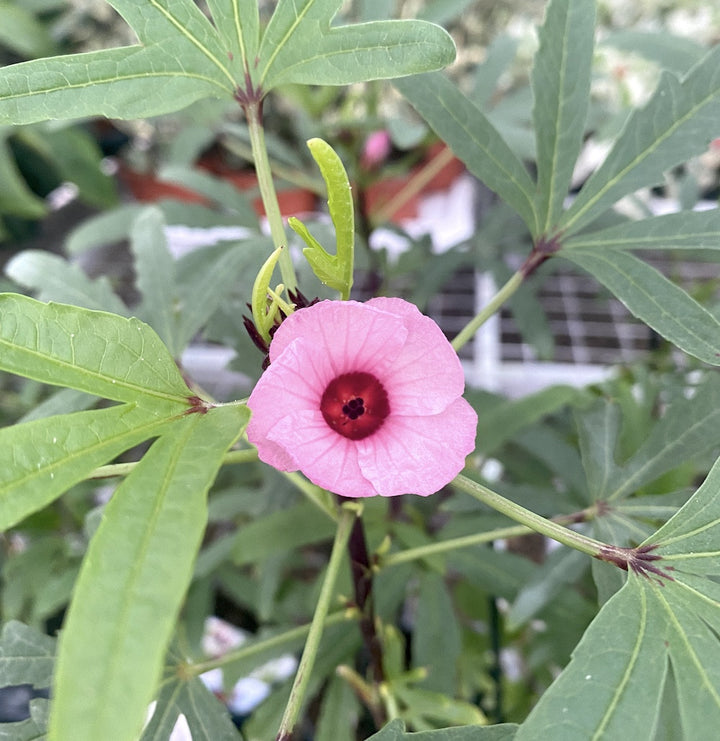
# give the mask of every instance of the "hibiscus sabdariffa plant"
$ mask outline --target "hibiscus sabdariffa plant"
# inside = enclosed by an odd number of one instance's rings
[[[299,470],[319,486],[346,497],[389,496],[411,493],[427,496],[439,490],[461,472],[467,455],[473,450],[478,416],[463,397],[464,377],[458,357],[435,322],[421,314],[415,306],[396,298],[375,298],[366,303],[327,301],[296,311],[279,326],[270,345],[270,366],[259,380],[247,403],[253,414],[247,429],[248,440],[257,446],[260,459],[283,471]]]
[[[291,740],[313,686],[328,686],[323,741],[356,735],[345,719],[365,706],[381,741],[406,741],[405,721],[432,740],[655,738],[660,732],[690,739],[710,738],[720,723],[720,594],[716,579],[720,537],[720,463],[686,504],[654,497],[657,479],[717,444],[720,391],[716,375],[681,394],[636,451],[619,462],[619,407],[602,398],[577,407],[577,424],[564,440],[552,429],[548,446],[526,439],[524,451],[551,470],[553,495],[544,517],[490,489],[475,465],[460,473],[475,440],[476,413],[462,397],[464,382],[456,352],[544,261],[561,256],[590,272],[658,333],[705,364],[720,366],[720,323],[715,315],[631,252],[634,248],[718,249],[720,212],[688,212],[601,227],[593,225],[619,198],[662,179],[662,173],[703,150],[720,115],[720,47],[709,53],[682,79],[665,74],[647,107],[632,114],[609,155],[566,209],[573,168],[582,145],[590,98],[595,10],[594,0],[550,0],[531,77],[537,158],[535,179],[482,112],[443,75],[410,76],[451,62],[453,40],[435,25],[411,20],[330,25],[341,0],[279,0],[263,25],[256,0],[206,0],[211,20],[193,0],[110,0],[139,35],[135,46],[23,63],[0,70],[0,124],[18,124],[88,115],[133,118],[169,113],[208,96],[236,102],[245,113],[274,251],[258,272],[251,297],[251,334],[269,361],[250,397],[222,404],[187,380],[177,368],[178,353],[208,319],[196,306],[223,295],[220,278],[248,268],[193,262],[192,282],[184,282],[163,242],[161,211],[144,212],[132,225],[145,323],[112,294],[115,314],[97,310],[102,288],[66,271],[65,275],[95,309],[0,294],[0,369],[111,401],[83,412],[65,398],[53,399],[52,415],[0,430],[0,528],[22,532],[30,517],[85,479],[122,478],[99,518],[87,517],[87,549],[58,641],[16,622],[0,635],[0,680],[52,688],[51,710],[39,699],[16,737],[70,741],[166,741],[182,712],[195,739],[237,739],[229,718],[196,678],[211,668],[242,665],[266,651],[304,648],[285,709],[272,708],[272,729],[251,738]],[[337,154],[319,138],[308,143],[327,186],[337,245],[327,252],[297,219],[288,224],[306,243],[303,254],[317,278],[339,297],[309,304],[301,296],[264,141],[262,102],[272,88],[290,83],[339,85],[404,75],[395,85],[457,154],[524,222],[533,245],[521,267],[450,344],[433,322],[404,300],[382,297],[363,304],[351,301],[354,220],[351,187]],[[186,655],[181,609],[194,576],[208,516],[206,496],[221,466],[255,464],[258,457],[281,471],[311,503],[303,529],[331,522],[312,542],[334,538],[330,558],[314,571],[319,589],[311,591],[312,623],[298,626],[279,599],[268,603],[285,544],[279,541],[258,597],[273,633],[218,659],[196,661]],[[477,626],[487,615],[457,615],[503,593],[526,620],[546,609],[564,633],[577,605],[587,605],[552,558],[536,571],[482,545],[535,531],[593,558],[595,584],[604,604],[558,677],[522,723],[489,728],[476,700],[490,683]],[[429,495],[449,485],[518,522],[487,525],[484,507],[463,534],[407,526],[378,496]],[[408,584],[418,583],[427,614],[412,615],[412,667],[396,624]],[[343,625],[356,643],[314,675],[324,632]],[[538,420],[534,399],[509,408],[501,436]],[[377,586],[396,567],[413,563],[414,569],[386,583],[381,596],[396,614],[382,616]],[[150,441],[140,460],[115,464],[117,455]],[[480,678],[458,678],[467,648]],[[339,594],[336,585],[349,560],[352,596]],[[573,573],[590,560],[558,551]],[[247,530],[242,520],[229,545],[242,551]],[[423,514],[410,496],[402,514]],[[149,703],[156,699],[155,715],[143,732]],[[381,521],[369,545],[363,529]],[[214,541],[202,556],[218,557]]]

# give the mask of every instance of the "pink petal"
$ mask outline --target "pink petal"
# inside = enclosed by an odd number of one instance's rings
[[[293,459],[295,466],[293,470],[298,469],[316,485],[346,497],[365,497],[379,494],[372,483],[364,477],[358,465],[357,457],[358,451],[356,443],[339,435],[330,428],[324,420],[320,412],[303,411],[286,416],[268,432],[268,439],[282,447]]]
[[[427,496],[436,492],[451,481],[464,467],[466,456],[474,450],[477,421],[477,414],[464,399],[458,398],[444,411],[436,415],[411,417],[391,415],[380,430],[372,436],[358,442],[358,453],[357,457],[362,475],[373,482],[374,487],[383,497],[410,493]]]
[[[350,371],[367,371],[379,377],[391,363],[402,347],[407,335],[404,321],[395,316],[355,301],[323,301],[310,307],[296,311],[282,323],[273,338],[270,348],[271,364],[279,360],[285,349],[295,337],[300,337],[322,355],[321,363],[327,368],[328,381],[337,376]]]
[[[424,315],[412,304],[398,298],[377,298],[369,300],[366,305],[391,313],[403,319],[408,332],[406,341],[389,369],[381,379],[391,401],[391,413],[401,415],[434,414],[443,410],[464,391],[464,372],[456,353],[436,323]]]
[[[323,375],[323,367],[317,367],[317,355],[309,352],[303,340],[299,339],[293,341],[286,349],[282,363],[273,364],[265,371],[248,399],[248,406],[252,413],[247,429],[248,440],[257,446],[260,458],[280,470],[298,470],[292,459],[285,451],[285,447],[268,441],[268,432],[284,417],[291,413],[309,410],[318,410],[321,396],[327,382]]]

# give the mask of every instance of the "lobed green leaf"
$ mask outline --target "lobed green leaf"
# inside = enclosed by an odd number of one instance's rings
[[[230,718],[227,708],[208,689],[199,677],[185,675],[183,671],[186,659],[177,647],[171,647],[163,678],[152,717],[142,734],[140,741],[165,741],[170,738],[180,715],[184,716],[193,741],[238,741],[240,737]]]
[[[133,255],[137,287],[143,298],[139,312],[142,319],[148,322],[158,334],[173,357],[178,357],[181,349],[175,342],[176,306],[175,283],[175,261],[168,248],[164,230],[164,216],[158,207],[149,207],[138,216],[133,223],[130,232],[130,244]]]
[[[556,253],[587,271],[623,302],[629,311],[682,350],[711,365],[720,365],[720,321],[682,289],[670,281],[654,268],[630,254],[617,250],[576,249]]]
[[[36,292],[38,300],[64,303],[88,309],[107,311],[121,315],[127,315],[128,309],[115,293],[107,277],[103,276],[92,280],[77,263],[72,263],[58,255],[42,250],[26,250],[11,258],[5,268],[6,274],[14,281],[25,288]]]
[[[49,739],[134,741],[138,737],[161,673],[163,660],[205,527],[207,512],[206,495],[226,451],[241,433],[250,416],[246,407],[224,406],[203,414],[185,416],[159,439],[114,494],[88,550],[60,640]]]
[[[133,46],[34,60],[6,67],[0,71],[0,123],[22,124],[51,119],[70,119],[99,115],[121,119],[131,119],[158,115],[179,110],[204,97],[231,97],[235,91],[233,83],[205,58],[197,59],[195,54],[186,57],[184,44],[179,46],[172,40],[146,47]]]
[[[448,728],[439,730],[414,733],[406,733],[403,720],[397,719],[392,721],[377,733],[370,737],[367,741],[513,741],[516,737],[518,726],[514,724],[500,724],[489,726],[471,726]]]
[[[65,386],[118,401],[141,401],[149,408],[169,402],[184,402],[191,393],[166,348],[152,329],[135,319],[126,319],[117,315],[60,304],[46,304],[17,294],[0,294],[0,368],[48,384]]]
[[[221,38],[226,42],[228,53],[240,60],[247,60],[250,70],[254,67],[260,40],[259,3],[255,0],[207,0],[213,21]]]
[[[575,201],[561,220],[560,226],[566,235],[573,233],[599,216],[621,198],[645,186],[651,186],[662,182],[664,172],[704,151],[712,138],[720,112],[720,47],[715,47],[681,80],[668,72],[664,73],[653,96],[645,107],[633,112],[606,159],[585,184]]]
[[[55,640],[20,622],[10,621],[3,626],[0,638],[0,687],[29,683],[38,688],[49,687],[51,682],[55,655]]]
[[[650,557],[639,570],[631,570],[626,585],[605,604],[574,652],[572,661],[544,695],[518,731],[517,739],[551,738],[577,740],[623,737],[653,740],[664,718],[663,705],[678,706],[681,738],[708,738],[714,735],[720,721],[720,590],[717,581],[717,560],[720,553],[720,462],[716,462],[703,485],[673,518],[640,545]]]
[[[424,21],[375,21],[351,26],[329,27],[341,4],[339,0],[280,0],[262,38],[258,54],[259,85],[264,92],[280,84],[296,83],[307,84],[345,85],[361,81],[393,78],[441,68],[454,60],[455,46],[449,34],[440,27]]]
[[[640,249],[720,249],[720,209],[714,208],[704,211],[686,211],[658,216],[637,221],[628,222],[596,231],[582,233],[563,242],[563,250],[586,249],[623,249],[627,250]]]
[[[97,468],[133,446],[159,434],[172,416],[187,410],[187,405],[167,403],[163,411],[156,403],[151,411],[133,404],[118,405],[107,409],[79,412],[38,420],[0,429],[0,531],[6,530],[54,500]]]
[[[590,84],[593,56],[595,21],[595,0],[551,0],[547,7],[544,23],[539,32],[539,47],[535,57],[531,78],[534,102],[533,118],[537,147],[537,209],[543,233],[549,233],[562,212],[564,201],[568,194],[574,167],[583,142],[590,96]]]
[[[508,146],[500,134],[481,111],[449,80],[439,72],[395,81],[394,85],[475,176],[481,180],[520,215],[534,235],[539,234],[539,223],[535,203],[535,185],[523,164]]]

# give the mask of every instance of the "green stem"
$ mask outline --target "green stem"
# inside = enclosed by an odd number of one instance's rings
[[[287,245],[287,238],[275,188],[264,136],[264,129],[262,124],[261,103],[248,104],[245,108],[253,156],[260,193],[269,225],[271,234],[275,247],[285,247],[281,253],[279,262],[282,280],[287,290],[293,291],[297,290],[297,281],[294,269]]]
[[[222,465],[239,464],[258,461],[257,448],[250,448],[230,451],[223,456]]]
[[[420,559],[427,558],[459,549],[488,543],[497,540],[525,535],[535,531],[528,526],[524,525],[515,525],[432,543],[396,552],[380,558],[379,567],[383,568],[390,567]],[[594,518],[597,514],[597,507],[591,507],[577,513],[555,517],[550,521],[556,524],[584,522]]]
[[[381,558],[379,565],[380,569],[390,567],[420,559],[430,557],[458,549],[487,543],[495,540],[525,535],[532,531],[525,525],[516,525],[475,534],[446,540],[400,551]]]
[[[240,661],[244,661],[277,649],[284,649],[289,650],[296,642],[306,638],[312,624],[308,623],[263,640],[257,641],[229,652],[215,659],[190,664],[185,667],[186,674],[190,676],[197,676],[212,669],[226,667]],[[327,616],[322,627],[329,627],[355,618],[352,611],[342,610]]]
[[[124,463],[104,465],[95,469],[87,478],[92,479],[96,479],[117,477],[129,475],[138,464],[138,461]],[[227,452],[222,460],[222,465],[238,464],[256,461],[258,458],[256,448],[244,449]]]
[[[338,510],[335,498],[325,490],[322,489],[309,481],[302,475],[296,472],[287,472],[283,474],[304,496],[321,510],[334,521],[338,521]]]
[[[491,490],[459,474],[453,481],[452,485],[468,494],[497,511],[539,533],[570,547],[594,557],[599,557],[608,550],[609,546],[602,542],[574,531],[558,523],[547,519],[511,501]]]
[[[355,519],[359,513],[358,504],[344,504],[341,509],[340,516],[331,554],[307,639],[291,691],[290,697],[283,716],[276,741],[289,741],[298,719],[303,704],[322,635],[340,566],[345,555],[345,550]]]
[[[310,191],[319,197],[325,197],[326,189],[324,183],[321,179],[312,177],[298,169],[284,165],[276,160],[269,158],[270,167],[274,176],[280,180],[298,188]],[[232,153],[248,161],[253,162],[252,149],[242,142],[230,137],[221,138],[221,145]]]
[[[510,296],[512,296],[522,283],[524,276],[523,271],[516,271],[511,277],[489,302],[460,332],[452,341],[453,348],[457,351],[467,343],[477,331],[500,307]]]

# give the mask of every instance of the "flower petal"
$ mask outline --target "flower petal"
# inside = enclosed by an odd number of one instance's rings
[[[357,458],[362,475],[373,483],[375,489],[383,496],[391,496],[409,493],[427,496],[436,492],[451,481],[463,469],[466,456],[474,449],[477,421],[477,414],[464,399],[458,398],[439,414],[413,417],[391,415],[381,429],[371,437],[357,442]]]
[[[279,446],[268,439],[268,432],[284,417],[291,413],[307,410],[319,410],[322,392],[327,383],[322,365],[317,363],[317,355],[311,351],[302,339],[296,339],[286,349],[282,363],[271,364],[257,383],[247,402],[252,414],[247,430],[248,439],[258,447],[259,458],[283,471],[297,470],[294,460],[286,452],[284,446]]]
[[[295,463],[293,470],[299,469],[311,481],[321,487],[346,497],[362,497],[378,495],[378,492],[373,485],[361,472],[357,459],[358,450],[355,442],[339,435],[328,426],[320,412],[300,411],[284,417],[268,432],[268,439],[285,450]]]
[[[280,360],[285,350],[295,337],[301,337],[318,352],[322,354],[329,376],[326,381],[349,371],[366,371],[380,377],[394,360],[406,340],[407,334],[404,321],[399,317],[354,301],[341,302],[333,301],[323,301],[312,306],[296,311],[283,322],[275,333],[270,348],[271,365]]]
[[[456,353],[436,323],[428,317],[423,315],[414,305],[397,298],[376,298],[368,301],[366,305],[385,311],[403,319],[408,332],[405,343],[384,376],[378,376],[385,387],[391,402],[391,413],[401,415],[434,414],[443,410],[463,393],[465,381],[462,366]]]

